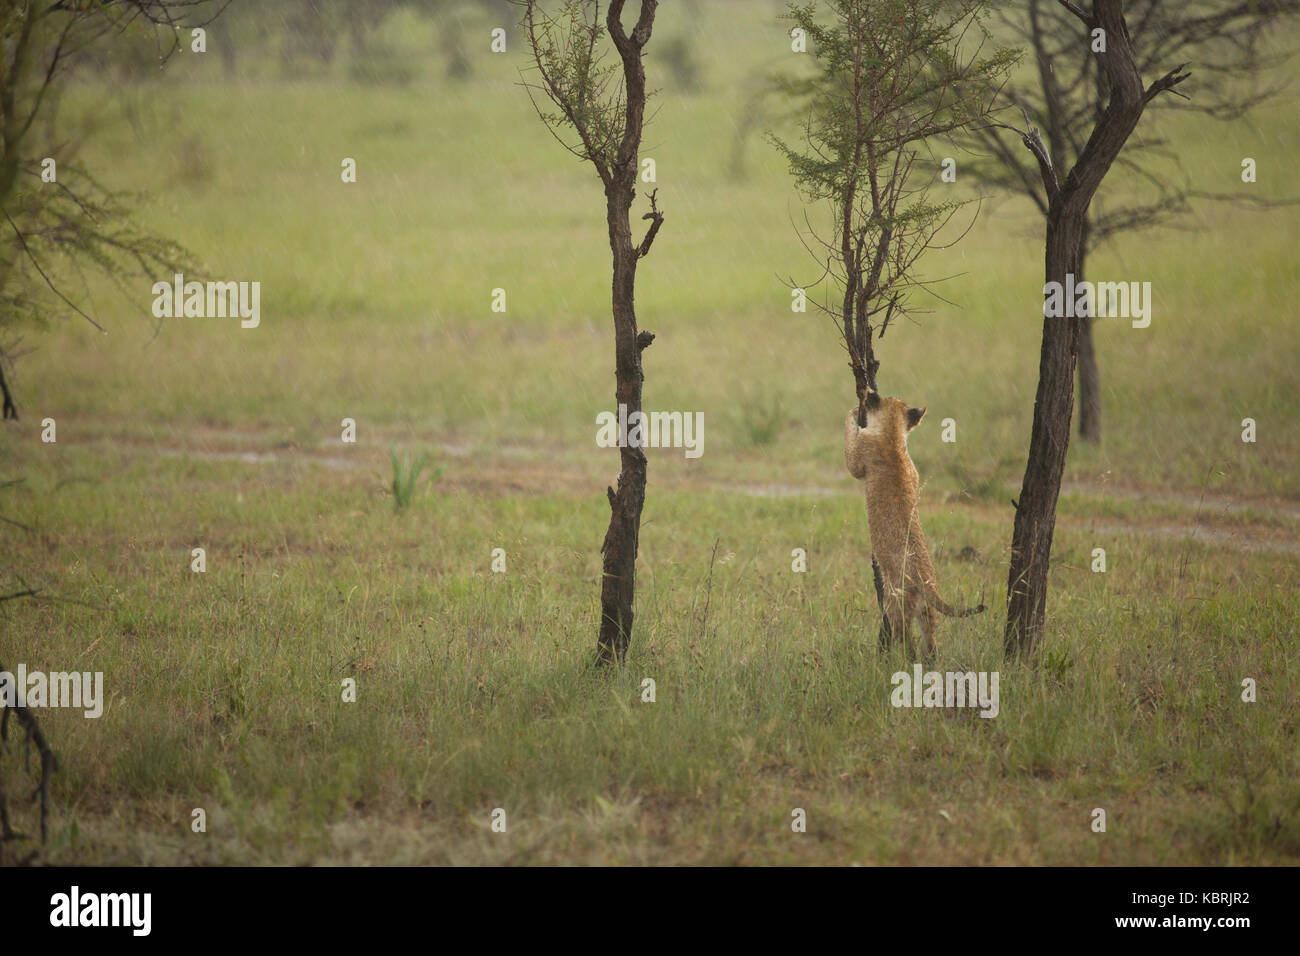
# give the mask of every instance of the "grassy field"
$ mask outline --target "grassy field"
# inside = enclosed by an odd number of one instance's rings
[[[261,327],[220,319],[152,319],[149,281],[84,291],[107,336],[74,317],[31,332],[12,378],[23,418],[0,435],[2,516],[9,585],[39,584],[43,599],[4,605],[0,660],[9,668],[104,671],[107,702],[101,719],[50,709],[39,716],[59,755],[52,837],[41,858],[58,863],[980,863],[1091,864],[1300,863],[1299,575],[1297,221],[1293,211],[1203,203],[1182,229],[1128,236],[1092,257],[1093,276],[1152,281],[1156,297],[1150,329],[1099,322],[1104,443],[1072,445],[1057,530],[1046,640],[1032,661],[1004,661],[1000,644],[1012,507],[1029,440],[1041,324],[1042,223],[1024,201],[988,200],[967,239],[925,263],[951,301],[888,333],[881,347],[883,390],[929,410],[910,447],[925,486],[920,508],[945,597],[966,602],[983,593],[989,614],[944,624],[936,670],[999,670],[1000,715],[890,707],[890,675],[913,665],[904,650],[878,651],[861,488],[844,472],[841,424],[854,392],[828,320],[791,313],[785,278],[816,275],[791,226],[801,210],[779,157],[736,125],[753,78],[790,57],[773,4],[681,10],[662,9],[655,36],[698,38],[705,88],[694,96],[674,87],[652,45],[647,65],[660,109],[645,139],[667,221],[638,277],[638,318],[659,337],[646,355],[647,407],[704,412],[704,456],[654,450],[641,539],[637,627],[626,669],[593,673],[599,556],[617,453],[594,445],[595,415],[613,401],[608,259],[600,183],[548,136],[518,83],[523,51],[487,53],[488,19],[464,16],[475,76],[454,84],[422,59],[409,86],[358,85],[341,69],[289,81],[255,69],[234,80],[192,55],[109,114],[81,157],[107,185],[145,192],[139,218],[192,249],[205,277],[262,282]],[[1277,197],[1295,193],[1298,100],[1291,90],[1247,121],[1213,126],[1184,114],[1149,115],[1138,132],[1169,135],[1196,189]],[[389,494],[391,450],[433,453],[439,471],[400,512]],[[431,40],[427,24],[396,20],[385,39],[413,56]],[[64,112],[104,110],[102,90],[70,90]],[[1135,188],[1118,169],[1101,192],[1113,204]],[[1239,182],[1245,155],[1258,160],[1259,183]],[[11,746],[0,772],[18,775],[22,751]],[[358,182],[340,182],[342,158],[357,159]],[[43,418],[56,419],[58,443],[41,443]],[[1240,441],[1244,417],[1258,422],[1258,442]],[[507,314],[490,311],[494,288],[507,290]],[[807,810],[807,833],[791,832],[792,809]],[[807,549],[807,573],[791,571],[793,548]],[[489,829],[492,809],[507,811],[507,833]],[[207,572],[190,572],[195,547],[207,549]],[[507,573],[491,573],[492,549],[505,549]],[[1258,703],[1241,702],[1246,677],[1258,681]],[[339,441],[347,417],[357,421],[357,444]],[[939,440],[944,418],[956,420],[957,443]],[[341,701],[344,679],[357,680],[357,703]],[[1107,550],[1107,572],[1090,571],[1096,547]],[[1096,807],[1109,815],[1105,834],[1089,827]],[[202,807],[208,830],[191,832],[191,810]],[[956,196],[981,194],[959,174]]]

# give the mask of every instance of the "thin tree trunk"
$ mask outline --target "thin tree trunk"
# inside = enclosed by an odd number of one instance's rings
[[[884,612],[883,599],[883,577],[877,560],[873,552],[872,559],[873,583],[881,616],[881,620],[878,630],[878,644],[883,649],[888,647],[892,641],[892,633],[888,615]]]
[[[2,365],[0,365],[0,395],[2,395],[3,411],[3,419],[8,420],[12,419],[16,420],[18,417],[13,397],[4,374]],[[3,356],[0,356],[0,363],[4,362]]]
[[[1016,510],[1008,585],[1008,615],[1006,639],[1009,650],[1031,647],[1043,623],[1056,510],[1070,433],[1073,404],[1076,347],[1079,324],[1076,318],[1044,317],[1039,376],[1028,461]],[[1063,219],[1059,205],[1048,215],[1046,271],[1047,281],[1060,281],[1063,285],[1077,258],[1079,223]]]
[[[1084,317],[1079,320],[1078,341],[1078,384],[1080,408],[1079,435],[1082,440],[1095,444],[1100,442],[1101,430],[1101,417],[1099,371],[1094,348],[1093,331],[1093,321],[1091,317]]]
[[[626,443],[620,449],[620,471],[617,491],[606,488],[611,510],[610,521],[603,545],[602,612],[597,659],[602,665],[623,661],[631,638],[634,616],[635,566],[639,542],[639,524],[644,502],[648,462],[642,449]],[[613,259],[612,305],[615,330],[616,374],[616,406],[625,406],[629,420],[642,409],[643,374],[634,305],[636,251],[632,245],[629,216],[633,187],[615,183],[608,195],[608,226]]]
[[[45,844],[48,838],[49,788],[52,774],[58,767],[58,761],[34,714],[26,706],[0,709],[0,742],[8,740],[8,720],[11,714],[15,715],[26,737],[26,746],[34,745],[40,757],[40,779],[35,792],[30,795],[29,800],[39,798],[41,844]],[[0,846],[18,836],[12,829],[8,814],[7,795],[0,783]],[[0,597],[0,602],[29,596],[36,591],[30,590]],[[0,664],[0,673],[5,670]]]
[[[632,242],[629,210],[634,199],[647,89],[641,51],[650,39],[657,0],[642,0],[640,15],[630,36],[621,23],[623,0],[613,0],[607,12],[607,29],[619,52],[623,64],[625,107],[623,136],[606,182],[607,222],[613,262],[612,309],[615,330],[616,404],[625,407],[628,419],[642,410],[642,352],[654,339],[653,333],[639,332],[634,308],[634,292],[637,261],[648,253],[663,219],[651,194],[650,226],[639,247]],[[620,448],[620,471],[616,489],[606,488],[612,514],[602,548],[601,618],[596,661],[604,665],[623,662],[632,636],[634,617],[635,569],[639,543],[639,527],[645,496],[648,463],[642,449],[624,441]]]
[[[1009,572],[1005,645],[1008,653],[1032,651],[1044,624],[1050,557],[1056,510],[1070,436],[1078,336],[1077,319],[1044,317],[1039,376],[1029,454],[1015,517]],[[1098,63],[1109,79],[1110,98],[1077,162],[1062,181],[1035,129],[1025,132],[1024,143],[1036,156],[1049,201],[1046,235],[1045,280],[1066,285],[1066,274],[1080,268],[1088,209],[1099,185],[1138,122],[1148,100],[1185,80],[1181,65],[1144,89],[1123,13],[1123,0],[1095,0],[1091,15],[1071,6],[1090,28],[1103,30],[1108,52],[1098,54]]]
[[[1093,321],[1091,316],[1079,318],[1077,349],[1078,360],[1079,437],[1083,440],[1095,444],[1101,441],[1101,406],[1099,372],[1094,346]],[[1076,282],[1084,282],[1089,235],[1088,224],[1085,220],[1076,274]]]
[[[859,402],[858,421],[859,427],[866,427],[865,402],[868,388],[872,391],[878,391],[876,376],[880,363],[874,357],[872,342],[872,331],[868,329],[865,336],[864,359],[854,365],[855,377]],[[877,636],[879,645],[882,649],[888,647],[892,641],[891,626],[883,604],[883,579],[879,564],[873,551],[871,558],[874,588],[880,615],[880,623]]]

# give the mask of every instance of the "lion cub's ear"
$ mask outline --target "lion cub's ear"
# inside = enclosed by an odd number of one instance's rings
[[[916,409],[918,408],[909,408],[907,412],[907,425],[909,431],[914,428],[920,423],[926,412],[926,408]]]

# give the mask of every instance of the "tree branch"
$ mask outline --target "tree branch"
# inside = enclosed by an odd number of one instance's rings
[[[1059,0],[1061,6],[1079,19],[1086,25],[1091,28],[1095,22],[1091,16],[1070,0]]]
[[[1039,129],[1031,124],[1027,112],[1022,109],[1027,129],[1021,130],[1009,125],[1000,123],[986,124],[985,128],[1000,128],[1009,130],[1020,136],[1024,145],[1034,156],[1038,163],[1042,183],[1046,191],[1048,204],[1059,192],[1059,181],[1048,150],[1042,139]]]
[[[1181,72],[1187,64],[1183,63],[1152,83],[1145,91],[1143,97],[1143,104],[1147,103],[1162,92],[1169,91],[1185,99],[1190,98],[1173,87],[1187,79],[1192,74],[1188,72]]]
[[[647,256],[664,219],[663,215],[657,208],[656,200],[657,188],[650,194],[651,211],[643,215],[642,220],[649,219],[653,221],[637,250],[637,258],[643,258]]]

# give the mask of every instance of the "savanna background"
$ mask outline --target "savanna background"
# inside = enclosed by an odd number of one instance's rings
[[[1203,201],[1174,228],[1123,236],[1089,258],[1090,277],[1152,282],[1151,327],[1104,319],[1095,330],[1104,391],[1102,444],[1072,443],[1056,531],[1047,632],[1032,658],[1003,658],[1007,546],[1033,412],[1041,323],[1043,220],[1027,201],[977,187],[954,148],[959,177],[943,196],[984,200],[959,217],[970,233],[921,263],[942,298],[879,342],[881,390],[929,410],[909,445],[924,485],[920,509],[945,598],[966,603],[983,594],[989,613],[943,624],[937,668],[1001,672],[1000,716],[891,708],[890,675],[913,664],[905,650],[879,651],[861,487],[843,469],[842,421],[856,397],[831,321],[791,311],[788,279],[810,283],[819,273],[795,234],[805,209],[763,132],[791,121],[762,83],[794,57],[776,2],[663,3],[646,59],[654,115],[641,154],[655,159],[663,230],[638,272],[638,321],[658,336],[645,355],[647,408],[704,412],[704,456],[653,449],[640,547],[636,629],[625,668],[594,670],[601,543],[618,453],[595,446],[595,415],[614,403],[608,243],[599,180],[549,136],[520,84],[527,59],[514,8],[495,3],[398,6],[355,37],[343,12],[290,1],[232,5],[210,31],[205,55],[182,49],[159,70],[152,40],[126,35],[63,91],[54,132],[105,185],[135,192],[135,218],[190,250],[196,278],[261,281],[261,327],[244,331],[236,319],[154,319],[149,278],[114,286],[66,267],[55,275],[108,334],[70,313],[25,328],[9,378],[21,415],[0,434],[5,590],[40,586],[37,598],[3,605],[0,658],[9,668],[104,671],[107,702],[100,720],[48,709],[38,716],[57,754],[50,836],[38,859],[56,863],[1248,864],[1300,862],[1297,423],[1296,212]],[[1148,111],[1134,136],[1165,135],[1178,155],[1169,170],[1210,192],[1298,196],[1296,90],[1284,90],[1246,119],[1220,123],[1168,109]],[[406,508],[393,502],[393,456],[430,459]],[[1145,185],[1117,168],[1100,188],[1102,206],[1121,205]],[[12,735],[0,767],[15,794],[23,784],[22,741]],[[1241,183],[1242,157],[1257,159],[1258,183]],[[508,29],[508,52],[488,50],[496,26]],[[807,834],[790,832],[794,807],[807,810]],[[791,572],[793,548],[807,549],[808,572]],[[41,442],[42,419],[56,419],[57,444]],[[189,570],[194,547],[207,549],[206,573]],[[342,703],[341,681],[356,678],[358,702]],[[508,812],[507,834],[488,828],[496,807]],[[1107,809],[1107,833],[1091,832],[1094,807]],[[1258,703],[1240,701],[1246,677],[1258,681]],[[340,181],[343,158],[356,158],[357,182]],[[357,421],[357,443],[340,441],[343,418]],[[491,573],[492,549],[505,549],[507,573]],[[657,702],[641,703],[642,679],[656,680]],[[957,442],[939,441],[944,418],[956,420]],[[1257,421],[1258,441],[1242,442],[1243,418]],[[494,288],[506,289],[507,312],[490,310]],[[32,808],[13,802],[30,835]]]

